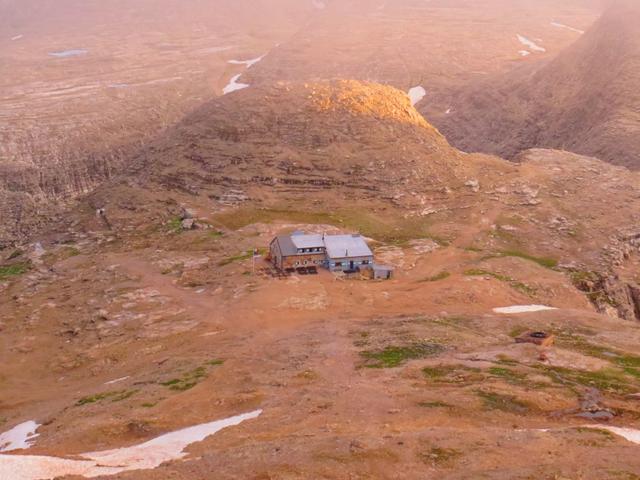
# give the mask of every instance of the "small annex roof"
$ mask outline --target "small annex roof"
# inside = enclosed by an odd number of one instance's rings
[[[295,248],[299,249],[320,248],[324,248],[325,244],[323,239],[323,235],[317,234],[301,234],[297,232],[289,237]]]
[[[324,241],[328,257],[334,259],[338,259],[352,257],[368,257],[373,256],[373,254],[363,237],[359,235],[326,235]]]
[[[292,240],[290,235],[278,235],[276,239],[280,248],[281,254],[284,256],[291,256],[297,254],[297,249]]]

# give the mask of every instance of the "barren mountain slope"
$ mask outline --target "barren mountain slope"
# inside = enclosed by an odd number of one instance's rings
[[[572,46],[550,61],[528,66],[502,76],[493,77],[480,84],[470,86],[453,93],[438,104],[425,105],[423,110],[456,146],[466,151],[482,151],[510,157],[527,148],[538,147],[563,149],[597,157],[615,164],[624,165],[636,169],[640,167],[640,37],[637,32],[640,21],[640,7],[637,2],[617,1],[589,31]],[[444,106],[451,108],[450,114],[442,114]]]
[[[483,0],[472,2],[461,0],[439,0],[426,2],[418,0],[378,1],[350,0],[342,2],[327,2],[327,8],[309,20],[308,24],[280,46],[246,76],[250,83],[345,78],[388,84],[405,90],[420,85],[427,91],[425,103],[468,82],[479,81],[489,75],[510,70],[515,66],[552,55],[574,42],[580,29],[587,29],[601,13],[600,1],[576,0],[562,2],[543,0],[533,3],[523,0]],[[538,46],[532,48],[527,42]]]
[[[0,188],[8,189],[4,197],[25,198],[20,203],[32,207],[18,229],[15,216],[6,217],[4,232],[27,233],[37,211],[51,212],[72,197],[87,192],[119,170],[128,153],[208,99],[221,94],[232,78],[242,74],[239,82],[267,87],[279,81],[303,81],[310,78],[357,78],[392,84],[403,89],[423,84],[430,102],[460,84],[559,51],[578,35],[566,26],[587,28],[600,10],[596,2],[585,0],[537,2],[534,9],[528,1],[486,0],[471,3],[458,0],[427,2],[408,0],[390,2],[344,1],[310,1],[244,2],[188,0],[184,2],[136,0],[115,2],[30,0],[1,2],[0,15]],[[518,52],[526,47],[518,39],[517,35],[540,40],[547,52],[538,51],[526,58]],[[19,210],[18,204],[2,205],[3,213]]]
[[[37,211],[54,209],[75,196],[87,192],[119,170],[131,146],[135,148],[207,99],[219,94],[234,74],[247,66],[227,63],[231,60],[246,61],[263,55],[298,29],[308,16],[317,10],[312,3],[292,1],[242,2],[187,0],[183,2],[135,0],[106,2],[66,0],[0,1],[0,188],[6,197],[20,196]],[[31,214],[22,216],[23,226],[14,227],[15,217],[1,215],[7,231],[26,231]],[[4,204],[0,214],[15,208]]]
[[[375,84],[341,81],[250,88],[209,102],[128,160],[131,168],[97,189],[29,243],[0,251],[0,432],[31,419],[41,424],[32,450],[0,453],[0,471],[29,480],[31,469],[47,461],[49,477],[82,471],[81,453],[138,445],[167,432],[260,409],[254,418],[193,443],[154,468],[118,473],[133,457],[97,466],[104,480],[186,479],[381,479],[438,477],[447,479],[582,478],[630,478],[640,468],[634,444],[597,426],[607,417],[617,427],[639,428],[640,359],[635,352],[640,332],[635,316],[638,289],[640,187],[637,173],[569,153],[533,149],[518,165],[495,157],[459,153],[415,111],[404,92]],[[379,262],[395,266],[395,279],[385,282],[350,280],[322,271],[317,275],[272,276],[265,261],[252,259],[253,248],[264,248],[277,233],[295,230],[365,233]],[[524,331],[556,333],[557,346],[543,350],[513,340]],[[493,308],[533,304],[548,305],[558,310],[504,314]],[[200,228],[183,229],[180,219],[190,216]]]
[[[146,216],[131,215],[137,208],[150,209],[162,218],[168,210],[179,213],[178,205],[193,203],[221,221],[237,226],[266,218],[331,218],[385,241],[402,241],[422,235],[434,236],[464,247],[477,245],[505,251],[523,249],[580,270],[595,270],[611,282],[606,288],[619,297],[618,313],[626,318],[636,318],[635,302],[625,289],[637,279],[616,271],[635,237],[638,219],[638,175],[595,159],[555,151],[535,150],[521,155],[521,166],[487,155],[468,155],[455,150],[411,105],[407,95],[391,87],[353,81],[336,81],[251,88],[207,103],[131,159],[131,167],[116,181],[104,186],[88,197],[92,208],[106,208],[114,225],[148,221]]]

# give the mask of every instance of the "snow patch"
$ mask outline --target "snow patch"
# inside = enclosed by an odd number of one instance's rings
[[[17,35],[11,38],[11,41],[16,41],[21,39],[24,38],[24,35],[20,34],[21,35]]]
[[[246,88],[250,86],[249,84],[239,83],[238,81],[242,74],[238,74],[231,78],[229,83],[223,90],[223,94],[225,95],[232,92]],[[247,60],[229,60],[228,63],[232,64],[241,65],[245,65],[248,70],[250,68],[265,58],[268,53],[266,53],[261,56],[253,59]]]
[[[554,310],[557,308],[540,305],[522,305],[518,306],[514,306],[495,308],[492,310],[496,313],[508,314],[517,313],[523,313],[543,311]]]
[[[606,425],[586,425],[585,428],[603,429],[622,437],[631,442],[636,444],[640,444],[640,430],[636,429],[617,427]]]
[[[553,21],[552,20],[551,25],[555,27],[567,29],[580,34],[584,34],[586,32],[584,31],[567,25],[557,22]]]
[[[426,90],[421,86],[416,86],[412,88],[408,91],[408,95],[411,101],[411,104],[415,106],[415,105],[423,99],[426,94]]]
[[[16,450],[27,449],[33,445],[35,438],[39,436],[36,432],[41,425],[36,423],[35,421],[28,421],[16,426],[7,432],[0,434],[0,452],[7,452]]]
[[[532,40],[519,34],[518,33],[517,38],[523,45],[527,46],[530,50],[540,52],[546,52],[545,48],[540,46]]]
[[[72,460],[56,457],[13,455],[0,455],[0,478],[15,480],[46,480],[69,475],[77,475],[87,477],[94,477],[117,474],[121,472],[156,468],[165,462],[181,459],[188,455],[183,451],[191,444],[199,442],[225,428],[238,425],[244,421],[257,418],[261,415],[262,409],[251,412],[169,433],[135,446],[99,452],[93,452],[77,455],[83,460]]]
[[[258,63],[267,56],[266,52],[265,54],[259,57],[253,59],[245,60],[229,60],[228,63],[238,65],[246,65],[247,69]]]
[[[321,10],[325,9],[327,5],[326,4],[324,1],[320,0],[312,0],[312,3],[315,9]]]
[[[56,52],[51,52],[50,51],[49,56],[60,58],[64,58],[76,56],[84,55],[88,53],[88,50],[80,49],[70,49],[72,50],[67,50]]]
[[[130,376],[125,376],[111,381],[105,382],[104,385],[110,385],[115,384],[121,382],[130,378]]]
[[[532,53],[526,50],[520,50],[518,53],[522,56],[524,57],[529,55]]]
[[[250,86],[249,84],[245,84],[237,82],[241,76],[241,74],[240,74],[233,76],[229,83],[225,88],[224,86],[223,93],[225,95],[231,93],[238,90],[241,90]]]

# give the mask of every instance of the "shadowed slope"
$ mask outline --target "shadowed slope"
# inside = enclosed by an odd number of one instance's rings
[[[466,151],[480,151],[512,157],[522,150],[535,147],[564,149],[597,157],[615,164],[640,168],[640,159],[637,154],[640,144],[640,39],[637,32],[640,24],[640,4],[623,0],[606,12],[596,25],[571,47],[551,61],[542,63],[533,68],[527,67],[458,92],[440,106],[430,106],[427,113],[455,145]],[[446,103],[454,105],[452,115],[438,114]]]

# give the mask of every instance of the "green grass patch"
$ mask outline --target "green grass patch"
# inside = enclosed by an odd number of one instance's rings
[[[418,280],[419,283],[430,282],[435,282],[443,280],[448,278],[452,275],[448,272],[444,271],[433,276],[422,279],[423,280]]]
[[[522,326],[520,325],[512,328],[509,333],[509,337],[516,338],[520,336],[529,330],[526,326]]]
[[[508,282],[512,280],[510,277],[483,269],[469,269],[464,272],[464,276],[488,276],[496,279],[501,281]]]
[[[506,355],[502,354],[498,355],[496,360],[495,363],[502,365],[515,366],[519,364],[520,363],[516,360],[511,358]]]
[[[447,348],[442,345],[434,343],[418,343],[406,346],[388,346],[382,350],[364,351],[359,353],[366,361],[364,365],[365,368],[393,368],[401,365],[410,360],[426,358],[435,356],[445,351]]]
[[[99,402],[106,400],[110,400],[112,402],[116,402],[121,401],[127,399],[136,394],[139,390],[124,390],[120,391],[115,391],[105,392],[81,398],[76,402],[76,406],[82,406]]]
[[[26,273],[30,268],[30,264],[25,262],[4,266],[0,266],[0,280],[3,280]]]
[[[616,436],[610,431],[599,428],[576,427],[574,430],[579,433],[588,434],[592,434],[601,436],[610,440],[615,440]]]
[[[437,447],[433,447],[426,452],[419,453],[419,458],[425,463],[438,467],[451,466],[458,458],[462,456],[462,452],[455,449]]]
[[[236,262],[244,261],[252,258],[253,254],[253,250],[247,250],[249,251],[230,257],[226,258],[218,262],[218,266],[226,266]],[[264,255],[267,249],[261,248],[257,250],[260,255]]]
[[[557,383],[574,387],[578,386],[587,387],[594,387],[601,391],[618,394],[627,394],[636,392],[638,387],[634,385],[634,382],[621,371],[616,369],[609,368],[596,371],[589,371],[542,365],[537,365],[534,367]]]
[[[581,445],[593,448],[599,448],[607,446],[607,444],[616,440],[616,436],[612,433],[604,429],[596,428],[578,427],[574,429],[577,433],[580,433],[583,438],[578,438],[577,443]]]
[[[68,258],[68,257],[72,257],[77,256],[81,254],[80,250],[76,247],[70,246],[66,246],[68,247],[64,247],[62,251],[62,255]]]
[[[24,251],[20,249],[16,249],[8,256],[7,260],[13,260],[21,256],[25,253]]]
[[[483,402],[484,407],[489,410],[497,410],[509,413],[517,414],[521,415],[529,412],[533,409],[531,405],[515,397],[516,396],[501,394],[496,392],[482,391],[477,391],[476,393]]]
[[[617,480],[640,480],[640,475],[631,472],[625,471],[613,470],[608,472],[610,476],[609,478]]]
[[[332,212],[322,211],[309,211],[297,210],[284,207],[276,208],[258,208],[246,207],[218,214],[213,217],[217,223],[229,229],[236,230],[255,223],[272,223],[278,221],[306,224],[324,224],[333,225],[343,229],[358,232],[365,236],[385,243],[402,245],[411,240],[422,238],[433,238],[437,243],[448,244],[449,240],[435,237],[429,233],[429,222],[420,217],[404,218],[397,215],[386,215],[373,213],[367,210],[347,209]]]
[[[556,268],[558,265],[558,260],[548,257],[539,257],[517,250],[507,250],[499,252],[498,256],[507,257],[514,257],[530,261],[535,263],[545,268],[552,269]]]
[[[487,276],[509,284],[512,288],[525,294],[529,296],[534,296],[536,290],[528,285],[522,282],[520,282],[508,276],[501,274],[482,269],[469,269],[464,272],[464,275],[469,276]]]
[[[244,261],[249,259],[253,257],[253,252],[254,251],[250,250],[249,251],[230,257],[224,259],[219,262],[218,261],[218,266],[225,266],[231,264],[235,262],[239,262]]]
[[[568,349],[577,351],[585,355],[605,360],[621,368],[627,373],[637,378],[640,376],[640,356],[621,351],[614,348],[609,347],[592,343],[583,337],[571,334],[561,334],[558,339],[558,345]]]
[[[456,328],[461,329],[470,329],[472,326],[472,319],[468,317],[457,315],[448,315],[450,316],[435,317],[426,319],[426,322],[437,325]]]
[[[491,376],[499,378],[504,380],[509,383],[518,385],[519,384],[523,384],[526,382],[527,376],[526,374],[516,371],[512,369],[501,367],[491,367],[488,372]]]
[[[219,359],[215,359],[206,362],[205,365],[212,366],[219,366],[224,364],[224,360]]]
[[[166,227],[169,232],[174,233],[178,233],[182,231],[182,219],[178,216],[174,216],[167,222],[166,223]]]
[[[207,367],[213,367],[222,365],[225,361],[218,359],[214,359],[206,362],[203,365],[185,373],[182,376],[168,380],[169,381],[160,382],[160,385],[164,386],[173,391],[178,391],[180,392],[188,390],[194,387],[208,376],[208,372]]]
[[[439,401],[433,401],[431,402],[420,402],[419,401],[418,406],[425,408],[453,408],[453,406],[445,402]]]
[[[433,383],[446,383],[457,384],[477,382],[482,382],[485,378],[480,369],[467,367],[460,365],[441,365],[422,368],[422,372],[426,379]]]
[[[199,367],[186,373],[182,377],[171,379],[160,384],[174,391],[185,391],[194,387],[208,375],[205,367]]]

